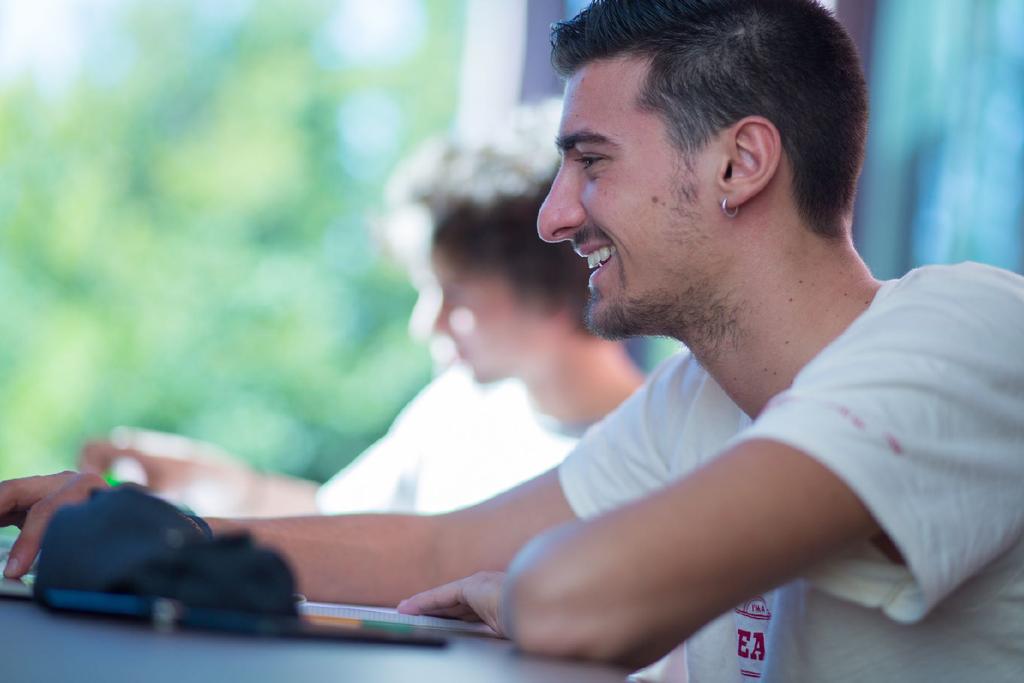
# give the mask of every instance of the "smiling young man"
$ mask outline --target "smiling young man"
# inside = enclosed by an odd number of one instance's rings
[[[593,520],[545,533],[520,552],[508,575],[487,572],[416,596],[402,604],[405,611],[461,615],[469,609],[512,634],[530,651],[647,662],[686,638],[690,680],[964,680],[1017,680],[1024,672],[1024,353],[1024,283],[1017,275],[973,264],[920,269],[895,282],[876,282],[853,248],[849,224],[868,120],[865,87],[852,43],[831,16],[811,1],[597,3],[553,32],[554,62],[568,80],[559,142],[564,160],[538,221],[546,241],[570,240],[593,267],[588,323],[604,335],[663,334],[684,341],[692,352],[666,363],[642,392],[593,430],[559,470],[562,489],[576,516]]]
[[[608,336],[650,333],[676,336],[691,349],[663,364],[642,390],[589,432],[560,468],[476,508],[438,517],[372,516],[244,522],[212,520],[216,530],[244,528],[287,553],[308,595],[386,603],[436,584],[400,604],[401,610],[483,618],[532,652],[646,663],[685,641],[690,680],[1020,680],[1024,634],[1024,353],[1024,280],[1015,274],[972,264],[923,268],[890,282],[875,281],[851,245],[851,212],[866,130],[866,92],[854,46],[833,17],[811,0],[610,0],[597,3],[553,31],[553,61],[568,81],[559,140],[564,159],[538,220],[542,238],[569,242],[594,265],[588,323]],[[0,514],[24,523],[20,553],[30,552],[53,509],[100,485],[82,474],[0,483]]]

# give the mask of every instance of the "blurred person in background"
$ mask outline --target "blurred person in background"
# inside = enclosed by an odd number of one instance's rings
[[[554,249],[537,238],[534,223],[559,161],[550,144],[558,115],[550,105],[517,112],[506,134],[485,146],[470,146],[446,139],[431,140],[398,167],[389,184],[387,218],[381,223],[385,242],[408,269],[420,295],[409,326],[415,335],[436,337],[431,349],[443,370],[400,414],[387,434],[322,487],[312,481],[258,471],[215,445],[172,434],[120,427],[107,438],[89,442],[81,449],[80,468],[144,484],[156,493],[204,514],[256,516],[373,511],[440,513],[480,502],[558,465],[588,427],[616,407],[644,381],[622,345],[591,336],[583,325],[589,267],[566,244]]]

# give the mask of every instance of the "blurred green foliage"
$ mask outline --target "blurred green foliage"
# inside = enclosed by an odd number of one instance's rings
[[[0,413],[0,479],[73,466],[80,442],[122,423],[171,431],[216,443],[258,465],[320,480],[332,474],[383,433],[396,413],[429,377],[429,356],[408,339],[406,322],[415,295],[397,266],[383,262],[368,233],[365,216],[379,203],[381,182],[397,158],[423,137],[446,127],[453,114],[463,3],[446,0],[422,2],[425,29],[416,49],[399,60],[351,65],[324,57],[323,31],[339,3],[286,0],[232,3],[234,14],[212,12],[204,1],[122,2],[110,19],[117,49],[101,40],[76,78],[58,93],[42,91],[28,78],[0,86]],[[366,93],[398,111],[379,154],[348,154],[341,110]]]

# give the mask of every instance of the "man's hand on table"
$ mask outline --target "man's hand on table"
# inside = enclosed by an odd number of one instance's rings
[[[503,572],[485,571],[420,593],[402,601],[397,608],[399,612],[412,615],[423,615],[456,618],[468,621],[483,621],[500,635],[506,636],[500,614],[502,590],[506,576]]]
[[[4,573],[5,578],[21,578],[29,569],[38,553],[43,535],[52,517],[60,507],[81,502],[87,499],[92,491],[110,487],[99,474],[66,471],[57,474],[16,479],[0,482],[0,526],[18,526],[22,531],[11,549]]]

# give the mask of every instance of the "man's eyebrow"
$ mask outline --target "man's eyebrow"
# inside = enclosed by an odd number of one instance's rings
[[[604,135],[594,132],[585,130],[557,137],[555,143],[557,148],[563,153],[567,152],[571,150],[581,143],[598,144],[617,146],[616,143]]]

